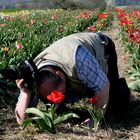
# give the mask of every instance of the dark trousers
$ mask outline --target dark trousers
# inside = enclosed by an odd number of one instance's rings
[[[101,33],[97,33],[101,39],[101,40],[106,42],[104,46],[105,48],[105,57],[107,57],[108,71],[108,75],[107,75],[110,82],[110,89],[109,102],[107,112],[109,114],[117,114],[126,113],[128,109],[130,100],[130,91],[127,85],[125,78],[120,78],[119,75],[117,63],[117,56],[114,43],[109,37]]]

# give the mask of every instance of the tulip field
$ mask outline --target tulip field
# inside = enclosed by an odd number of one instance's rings
[[[124,9],[119,8],[115,8],[103,10],[98,9],[92,10],[83,9],[71,10],[56,9],[40,10],[22,10],[7,12],[1,11],[0,14],[0,70],[6,68],[12,67],[16,67],[18,63],[29,58],[35,59],[36,55],[46,48],[51,44],[57,40],[63,37],[74,33],[87,31],[91,32],[95,32],[100,31],[104,32],[112,38],[115,44],[119,44],[116,48],[118,55],[118,59],[119,63],[120,73],[125,73],[123,76],[126,78],[128,85],[132,92],[132,100],[130,104],[130,109],[128,113],[125,117],[125,119],[112,118],[108,121],[103,126],[99,126],[98,130],[96,132],[89,129],[84,129],[75,124],[67,123],[62,124],[57,128],[57,132],[54,134],[45,131],[41,132],[32,126],[30,126],[23,130],[19,127],[16,121],[14,114],[14,109],[18,98],[19,92],[14,82],[7,83],[5,79],[0,75],[0,139],[43,139],[62,139],[75,140],[79,139],[84,140],[84,139],[91,140],[106,139],[104,140],[113,139],[139,139],[140,137],[140,66],[140,9],[128,7]]]

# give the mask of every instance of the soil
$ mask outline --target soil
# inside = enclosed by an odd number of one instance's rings
[[[140,139],[140,94],[139,94],[135,92],[131,91],[131,100],[128,113],[127,114],[124,119],[116,118],[111,118],[109,122],[104,126],[100,128],[97,132],[93,132],[88,130],[84,130],[78,127],[79,126],[74,126],[70,123],[64,124],[59,128],[57,133],[55,134],[51,134],[47,132],[44,132],[40,133],[30,127],[23,131],[20,128],[17,124],[14,115],[14,107],[16,106],[11,107],[10,105],[6,104],[4,104],[4,106],[0,113],[0,139],[6,140],[25,140],[23,139],[28,140],[32,139],[37,140],[86,140],[101,140],[99,139],[106,140],[116,140],[121,139],[136,140]],[[130,68],[130,66],[128,62],[128,54],[125,50],[121,45],[119,38],[119,31],[118,26],[116,21],[114,19],[113,24],[113,26],[108,29],[108,30],[104,32],[111,37],[115,43],[118,57],[118,65],[120,77],[125,77],[128,84],[130,81],[128,71]]]

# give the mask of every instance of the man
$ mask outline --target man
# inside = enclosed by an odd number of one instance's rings
[[[128,106],[130,95],[129,91],[127,87],[126,83],[122,82],[123,83],[120,87],[120,82],[117,65],[117,56],[115,50],[115,46],[112,40],[107,36],[101,33],[94,33],[86,32],[84,33],[78,33],[70,35],[59,40],[55,42],[47,48],[36,57],[34,61],[38,68],[40,73],[39,77],[37,81],[37,87],[36,89],[40,97],[44,102],[47,101],[47,97],[52,91],[56,90],[62,92],[65,96],[64,103],[73,103],[78,100],[84,98],[97,97],[98,101],[96,103],[96,107],[98,108],[102,107],[106,104],[108,107],[107,111],[109,110],[113,110],[117,111],[117,109],[124,111]],[[21,80],[17,80],[17,85],[21,90],[21,94],[15,110],[17,121],[20,125],[25,118],[25,112],[26,108],[30,105],[31,96],[30,91],[23,86],[23,79]],[[91,123],[90,118],[84,122],[87,123]],[[121,91],[122,86],[127,91]]]

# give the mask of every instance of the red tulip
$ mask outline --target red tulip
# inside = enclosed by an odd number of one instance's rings
[[[52,93],[47,96],[47,99],[54,103],[60,103],[63,99],[64,101],[64,96],[65,98],[64,94],[60,93],[62,92],[57,91],[53,91]]]
[[[89,98],[89,102],[93,104],[97,103],[97,97],[91,97],[93,98]]]
[[[106,19],[109,15],[106,13],[102,13],[98,15],[99,19],[101,19],[105,18]]]
[[[140,44],[140,38],[138,41],[137,39],[137,43]]]

